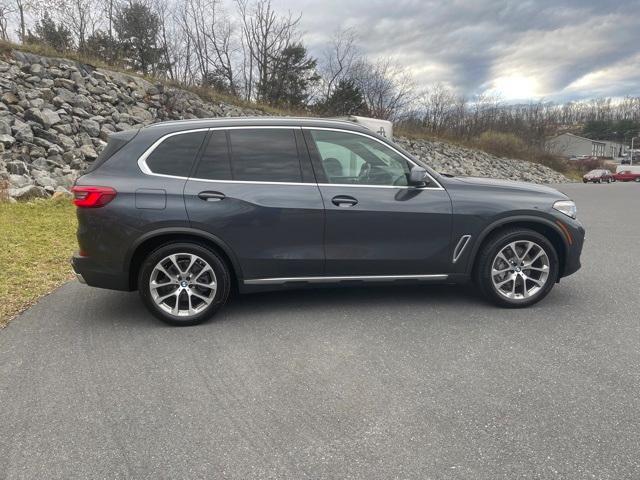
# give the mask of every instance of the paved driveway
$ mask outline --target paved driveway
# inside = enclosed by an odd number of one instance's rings
[[[583,270],[563,281],[539,306],[519,311],[497,309],[476,298],[471,290],[451,287],[384,287],[263,294],[241,297],[209,324],[191,328],[168,328],[146,313],[135,294],[96,290],[71,282],[48,296],[0,332],[0,478],[365,478],[639,478],[640,466],[640,184],[561,186],[578,201],[579,215],[588,229]]]

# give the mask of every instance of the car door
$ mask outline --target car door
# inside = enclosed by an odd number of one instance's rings
[[[207,231],[224,242],[233,252],[240,264],[244,279],[255,279],[322,275],[324,262],[323,236],[324,230],[324,206],[313,173],[300,129],[289,127],[234,127],[226,129],[212,129],[200,159],[193,174],[186,183],[184,193],[187,210],[192,227]]]
[[[402,154],[374,136],[362,133],[335,129],[314,128],[304,130],[326,211],[325,226],[325,271],[328,276],[358,276],[446,274],[450,268],[450,243],[452,219],[451,201],[446,191],[433,178],[423,189],[408,185],[409,171],[414,164]]]

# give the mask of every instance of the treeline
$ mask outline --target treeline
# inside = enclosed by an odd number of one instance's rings
[[[546,138],[561,132],[568,131],[595,139],[606,139],[629,143],[632,137],[640,135],[640,97],[628,97],[621,99],[602,98],[558,104],[550,102],[538,102],[526,104],[506,104],[499,97],[481,96],[470,99],[457,95],[440,84],[427,89],[419,96],[413,112],[408,112],[402,121],[408,128],[426,131],[436,136],[446,136],[465,139],[476,138],[485,132],[496,132],[512,134],[532,146],[542,147]]]
[[[7,27],[14,21],[18,26],[16,36],[21,42],[43,44],[61,53],[73,52],[87,58],[94,58],[111,65],[118,65],[142,74],[165,79],[189,86],[206,86],[244,99],[293,110],[312,110],[318,114],[335,115],[358,114],[387,118],[395,117],[408,106],[412,89],[408,77],[392,61],[369,61],[358,48],[353,31],[335,31],[330,44],[319,58],[311,57],[305,45],[299,28],[301,15],[281,14],[275,10],[270,0],[176,0],[171,2],[148,0],[0,0],[0,35],[4,40],[14,36]]]
[[[325,49],[314,57],[307,49],[300,28],[301,15],[277,12],[270,0],[27,0],[0,0],[0,38],[7,40],[16,39],[24,43],[42,44],[63,54],[70,52],[143,74],[188,86],[209,87],[250,102],[258,102],[289,110],[325,115],[359,114],[394,120],[407,129],[438,136],[472,140],[487,132],[512,135],[533,148],[542,146],[546,137],[564,131],[627,142],[640,131],[640,96],[619,100],[605,98],[560,104],[541,102],[519,105],[505,103],[498,97],[482,95],[470,98],[459,95],[442,85],[418,85],[408,72],[391,59],[373,60],[364,55],[353,30],[334,31]]]

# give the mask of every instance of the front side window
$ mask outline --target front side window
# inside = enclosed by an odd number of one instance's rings
[[[207,131],[200,131],[173,135],[167,138],[153,150],[146,160],[147,165],[153,173],[183,177],[187,177],[191,170],[193,163],[206,135]]]
[[[411,166],[406,159],[390,148],[383,144],[365,136],[344,132],[320,130],[311,130],[311,135],[314,141],[324,169],[328,182],[334,184],[351,184],[389,186],[407,186]]]
[[[270,128],[266,129],[229,129],[229,134],[231,150],[231,166],[233,179],[243,181],[284,182],[302,182],[302,176],[294,129],[287,129]]]

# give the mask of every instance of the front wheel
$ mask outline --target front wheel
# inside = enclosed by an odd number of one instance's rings
[[[209,319],[227,302],[230,290],[230,273],[224,261],[214,252],[204,246],[193,243],[171,243],[160,247],[154,251],[144,260],[139,273],[138,287],[141,298],[147,307],[156,317],[169,324],[182,326],[199,324]]]
[[[640,182],[640,177],[636,177],[635,180],[635,182]]]
[[[543,299],[551,290],[557,280],[559,272],[559,262],[557,252],[549,240],[539,233],[528,229],[509,229],[498,233],[485,242],[479,253],[474,276],[475,283],[486,298],[500,306],[510,308],[520,308],[532,305]]]

